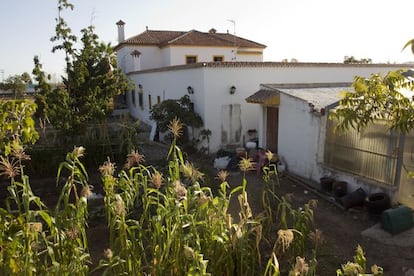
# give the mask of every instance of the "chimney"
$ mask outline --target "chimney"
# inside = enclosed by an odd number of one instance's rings
[[[132,57],[132,71],[137,71],[141,70],[140,57],[141,53],[137,50],[135,50],[130,53]]]
[[[213,34],[217,32],[217,30],[213,28],[212,27],[209,31],[209,33]]]
[[[121,20],[119,20],[116,24],[118,27],[118,43],[120,43],[124,42],[125,38],[125,34],[124,29],[125,22],[124,22]]]

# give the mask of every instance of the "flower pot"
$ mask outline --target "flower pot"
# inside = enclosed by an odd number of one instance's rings
[[[391,201],[389,195],[385,193],[375,193],[370,195],[366,198],[364,203],[367,208],[367,211],[373,214],[379,214],[388,209],[391,207]]]
[[[320,181],[321,188],[323,191],[332,192],[332,187],[334,180],[333,178],[329,177],[322,177],[321,176]]]
[[[347,193],[347,182],[343,181],[334,181],[332,187],[332,192],[335,197],[339,198],[345,196]]]

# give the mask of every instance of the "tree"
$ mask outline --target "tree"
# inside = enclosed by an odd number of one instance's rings
[[[94,27],[90,26],[81,30],[81,49],[74,48],[77,39],[62,17],[61,12],[65,9],[73,9],[73,5],[65,0],[58,0],[59,15],[57,19],[56,35],[50,40],[61,43],[54,46],[52,52],[60,50],[65,51],[66,71],[66,76],[62,77],[63,85],[53,88],[46,82],[46,75],[41,69],[41,65],[37,57],[35,57],[35,66],[33,73],[36,77],[38,95],[35,100],[39,107],[38,115],[48,118],[53,126],[70,134],[81,133],[89,122],[102,121],[111,111],[113,97],[130,89],[130,85],[127,79],[120,69],[117,69],[116,60],[111,46],[98,41],[98,35],[94,33]]]
[[[357,59],[353,56],[345,56],[344,59],[344,63],[347,64],[370,64],[372,63],[372,59],[368,58],[363,58],[359,60]]]
[[[36,130],[35,131],[34,121],[32,117],[36,109],[36,105],[32,102],[28,100],[9,100],[9,101],[0,101],[0,153],[1,153],[7,156],[10,152],[12,147],[12,143],[17,141],[23,145],[34,144],[38,140],[39,136]]]
[[[32,82],[31,81],[30,75],[26,72],[21,75],[14,75],[7,78],[0,88],[4,90],[9,91],[11,92],[15,99],[18,98],[22,98],[27,90],[27,85]]]
[[[336,130],[344,131],[350,128],[354,128],[358,130],[365,127],[375,120],[380,119],[386,120],[390,128],[405,133],[414,129],[414,78],[411,70],[399,70],[390,72],[384,76],[377,74],[372,74],[369,78],[355,77],[352,86],[355,92],[347,92],[339,105],[330,116],[338,121]],[[405,44],[404,49],[410,46],[414,55],[414,38]]]
[[[151,110],[151,114],[150,118],[156,121],[158,130],[162,132],[166,132],[170,123],[175,118],[179,118],[180,122],[189,127],[195,128],[199,128],[204,124],[200,115],[194,112],[192,103],[188,95],[186,95],[181,98],[177,100],[172,99],[166,100],[154,106]],[[183,135],[184,140],[189,138]]]
[[[359,130],[365,127],[375,120],[381,119],[386,120],[390,128],[403,132],[406,132],[414,128],[414,108],[411,97],[404,95],[404,91],[408,92],[414,88],[414,81],[405,77],[403,70],[389,72],[385,77],[378,74],[372,74],[370,78],[356,77],[352,85],[354,92],[347,92],[339,105],[330,116],[338,121],[336,129],[342,131],[352,128]]]

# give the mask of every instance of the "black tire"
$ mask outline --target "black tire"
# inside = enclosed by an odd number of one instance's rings
[[[372,213],[373,214],[379,214],[383,212],[385,210],[390,208],[391,207],[391,203],[389,195],[385,193],[373,193],[367,197],[365,201],[365,205],[367,208],[368,212]]]

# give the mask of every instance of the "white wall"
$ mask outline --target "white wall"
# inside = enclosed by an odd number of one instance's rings
[[[160,48],[156,46],[139,46],[127,45],[117,50],[118,66],[126,73],[134,71],[133,62],[133,58],[130,54],[132,51],[137,50],[141,53],[140,58],[141,64],[141,70],[143,70],[173,66],[186,64],[186,56],[192,55],[197,56],[199,62],[212,62],[214,56],[223,56],[225,61],[232,61],[234,57],[233,48],[223,47],[193,47],[175,46],[163,48]],[[255,54],[248,54],[236,55],[236,61],[255,62],[261,62],[263,59],[263,54],[253,53]],[[248,49],[252,51],[254,49]]]
[[[226,47],[192,47],[176,46],[172,46],[174,47],[169,47],[170,51],[170,59],[171,61],[169,65],[181,65],[186,63],[186,56],[191,55],[197,56],[197,62],[212,62],[214,56],[224,56],[224,61],[230,61],[234,60],[234,54],[232,50],[234,49]],[[263,61],[263,54],[251,54],[249,55],[236,55],[236,61]]]
[[[307,102],[281,93],[280,97],[279,118],[278,141],[278,155],[286,164],[289,171],[309,179],[319,179],[319,175],[317,165],[317,158],[319,136],[321,121],[323,117],[310,113],[310,108]]]
[[[190,84],[195,91],[191,98],[195,104],[195,110],[202,116],[206,128],[212,131],[210,146],[212,153],[221,147],[221,108],[223,104],[239,103],[241,105],[242,135],[246,135],[247,129],[256,129],[263,133],[261,126],[262,111],[260,105],[248,103],[244,100],[259,89],[261,83],[306,83],[329,82],[352,82],[355,75],[368,77],[372,73],[385,72],[396,70],[399,66],[389,65],[371,65],[367,66],[335,64],[307,64],[263,63],[255,62],[252,63],[207,64],[203,67],[184,67],[180,69],[175,68],[159,70],[152,72],[138,72],[129,75],[137,87],[141,83],[144,88],[144,111],[139,108],[130,108],[131,115],[149,124],[148,93],[152,94],[152,103],[156,104],[156,96],[160,95],[162,99],[178,99],[187,93],[187,88]],[[229,94],[229,90],[232,85],[236,86],[236,92],[233,96]],[[308,170],[307,165],[297,162],[294,166]],[[313,152],[312,160],[316,158],[316,149],[312,148]],[[279,118],[279,123],[283,125],[283,120],[288,117]]]
[[[161,100],[170,99],[178,99],[187,94],[187,87],[192,86],[195,92],[190,97],[194,103],[198,113],[204,112],[202,104],[202,95],[204,94],[199,92],[203,90],[203,76],[200,74],[201,68],[193,70],[184,70],[166,71],[141,74],[134,74],[129,77],[135,85],[136,89],[135,89],[138,93],[138,86],[140,83],[143,87],[143,99],[144,107],[142,110],[138,105],[138,98],[136,98],[136,108],[129,104],[131,115],[135,118],[142,120],[144,123],[151,124],[150,118],[150,111],[148,95],[151,95],[153,105],[157,104],[157,96],[161,96]]]
[[[134,72],[134,62],[133,58],[130,53],[137,49],[141,54],[139,57],[140,61],[141,70],[151,69],[166,66],[163,62],[164,57],[161,51],[158,47],[148,46],[139,46],[141,47],[133,46],[125,46],[117,50],[117,59],[118,67],[122,69],[124,73]]]

